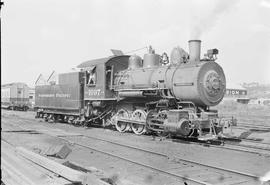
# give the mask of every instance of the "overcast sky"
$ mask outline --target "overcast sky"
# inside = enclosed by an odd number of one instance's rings
[[[47,0],[9,0],[4,2],[1,13],[2,27],[2,62],[1,66],[2,83],[17,82],[24,82],[33,87],[36,79],[40,73],[48,76],[53,70],[60,72],[67,72],[82,62],[92,59],[111,55],[110,49],[120,49],[125,52],[151,45],[160,54],[165,51],[170,55],[172,48],[178,45],[188,51],[188,39],[202,39],[202,55],[209,48],[219,48],[218,62],[223,67],[228,83],[234,83],[251,82],[270,83],[270,0],[150,0]],[[147,51],[143,50],[135,53],[140,55]]]

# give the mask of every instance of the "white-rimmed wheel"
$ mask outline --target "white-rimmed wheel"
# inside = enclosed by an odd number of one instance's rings
[[[143,124],[136,123],[132,123],[131,126],[132,130],[135,134],[140,135],[146,132],[146,119],[147,115],[145,111],[140,109],[135,110],[132,114],[132,120],[137,121],[142,123]]]
[[[129,130],[130,128],[130,124],[126,122],[120,120],[123,119],[129,119],[130,117],[128,111],[124,110],[125,109],[120,109],[116,114],[114,117],[116,118],[114,118],[116,129],[120,132],[124,132]]]

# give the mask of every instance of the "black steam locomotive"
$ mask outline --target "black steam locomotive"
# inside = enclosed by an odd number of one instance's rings
[[[62,121],[78,125],[90,126],[92,124],[99,124],[105,126],[113,125],[120,132],[132,131],[136,134],[142,134],[146,132],[167,133],[180,136],[189,137],[191,136],[200,137],[207,135],[215,136],[222,131],[222,127],[225,120],[219,119],[217,111],[209,109],[210,107],[218,104],[224,97],[226,86],[225,76],[222,68],[215,62],[218,51],[217,49],[208,50],[203,59],[200,58],[201,40],[189,40],[189,54],[179,47],[174,48],[169,59],[166,53],[159,55],[150,47],[148,53],[144,55],[143,59],[136,55],[121,55],[87,61],[77,66],[82,70],[78,72],[59,74],[59,84],[36,86],[35,90],[36,102],[37,118],[43,118],[47,121]]]

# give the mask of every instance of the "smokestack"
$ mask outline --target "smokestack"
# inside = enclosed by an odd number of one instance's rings
[[[198,62],[200,61],[200,57],[201,45],[201,40],[189,40],[189,60],[192,62],[196,62],[194,61]]]

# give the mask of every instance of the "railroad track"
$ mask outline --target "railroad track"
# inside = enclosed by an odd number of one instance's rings
[[[212,166],[181,158],[179,157],[172,157],[168,156],[164,153],[149,150],[130,145],[120,143],[109,140],[102,138],[84,135],[80,137],[74,138],[71,136],[54,136],[53,129],[48,135],[55,137],[60,138],[65,141],[76,145],[102,154],[108,156],[122,160],[159,173],[164,175],[175,179],[188,184],[201,184],[205,185],[222,184],[251,184],[253,185],[257,183],[257,176],[252,174],[245,173],[233,170],[223,168],[215,166]],[[114,145],[114,150],[110,150],[105,146],[109,144],[110,145]],[[22,128],[27,129],[26,127],[19,126]]]
[[[219,148],[233,151],[244,152],[248,153],[257,154],[261,155],[270,156],[270,144],[266,143],[263,143],[268,146],[264,147],[260,147],[251,145],[244,144],[240,144],[239,142],[230,142],[226,141],[222,144],[219,145],[205,142],[188,141],[186,142],[191,143],[197,145],[210,146],[215,148]],[[179,140],[177,139],[167,139],[168,141],[179,142]]]
[[[69,184],[83,184],[85,185],[91,182],[95,182],[100,185],[105,185],[105,183],[101,183],[96,179],[89,179],[86,173],[84,173],[74,170],[54,161],[42,156],[32,152],[24,148],[15,146],[11,143],[5,139],[1,137],[1,149],[2,147],[1,156],[1,170],[2,174],[1,179],[1,184],[4,183],[10,185],[14,185],[18,184],[23,185],[49,184],[51,185],[54,184],[60,185]]]
[[[240,140],[246,141],[251,143],[260,144],[270,145],[270,142],[263,142],[263,139],[258,139],[250,138],[252,139],[248,138],[243,138]]]
[[[77,142],[72,139],[65,137],[66,138],[60,137],[60,138],[66,141],[85,148],[116,158],[135,164],[139,166],[144,167],[163,174],[168,175],[181,180],[188,182],[192,182],[198,184],[208,185],[217,184],[237,184],[241,183],[248,184],[253,184],[256,182],[258,177],[255,175],[232,170],[214,166],[208,165],[193,161],[177,157],[171,158],[163,153],[153,151],[142,148],[137,147],[114,142],[104,139],[95,137],[87,136],[83,136],[83,137],[91,140],[95,140],[96,142],[92,142],[82,141]],[[99,144],[89,144],[92,143],[96,143],[98,141],[113,144],[115,149],[113,151],[107,150]],[[161,164],[168,164],[173,166],[173,168],[163,167],[154,163],[148,162],[154,159],[157,159],[154,161],[165,161]],[[130,157],[131,152],[133,155],[131,156],[142,156],[137,151],[147,154],[143,159],[139,158],[135,158]],[[125,155],[120,151],[125,151]],[[138,153],[138,155],[134,155],[134,153]],[[176,164],[179,167],[175,168]],[[189,173],[192,171],[193,175]],[[131,150],[128,153],[127,150]],[[181,167],[186,166],[183,168]]]
[[[200,142],[187,139],[183,140],[189,142],[187,143],[192,143],[192,144],[209,146],[217,148],[220,148],[234,151],[245,152],[255,154],[270,156],[270,144],[268,143],[261,143],[259,144],[264,144],[264,147],[260,147],[255,145],[247,144],[242,144],[238,142],[225,141],[223,144],[224,145],[220,145],[204,142]],[[177,139],[167,139],[164,141],[166,141],[173,142],[171,141],[177,142],[181,140]],[[24,119],[27,123],[32,124],[30,120],[28,119]],[[151,136],[143,135],[145,136],[140,136],[143,137],[153,137]],[[248,140],[244,140],[251,143],[253,143],[251,140],[251,142]],[[33,128],[32,127],[27,130],[33,130]],[[17,125],[13,125],[17,127],[19,126]],[[20,126],[22,129],[26,129],[24,128]],[[84,135],[84,136],[88,137],[85,135]],[[9,124],[11,124],[10,122]],[[128,134],[127,132],[126,134]]]
[[[269,146],[261,147],[260,147],[253,145],[245,144],[230,142],[231,143],[225,142],[225,145],[221,146],[213,145],[211,146],[218,147],[230,150],[239,151],[250,153],[252,153],[257,154],[270,156],[270,146],[268,143]]]
[[[209,145],[212,147],[220,148],[237,151],[252,153],[258,154],[262,154],[269,155],[270,157],[270,144],[267,144],[268,146],[261,148],[263,147],[254,146],[246,144],[241,144],[234,142],[225,142],[225,144],[223,145],[218,145],[206,143],[202,143],[194,142],[191,141],[192,144],[205,145]],[[119,145],[123,145],[125,147],[129,147],[131,146],[127,145],[119,143],[114,142],[110,140],[107,140],[103,138],[99,138],[85,135],[83,135],[84,137],[93,139],[110,143]],[[135,147],[138,149],[141,149],[137,147]],[[168,140],[172,141],[171,139]],[[144,148],[143,150],[145,150]]]
[[[237,123],[237,128],[245,128],[261,131],[267,131],[265,132],[269,131],[270,133],[270,126],[265,125],[261,125],[260,123],[260,125],[252,124],[244,122],[241,122]]]

